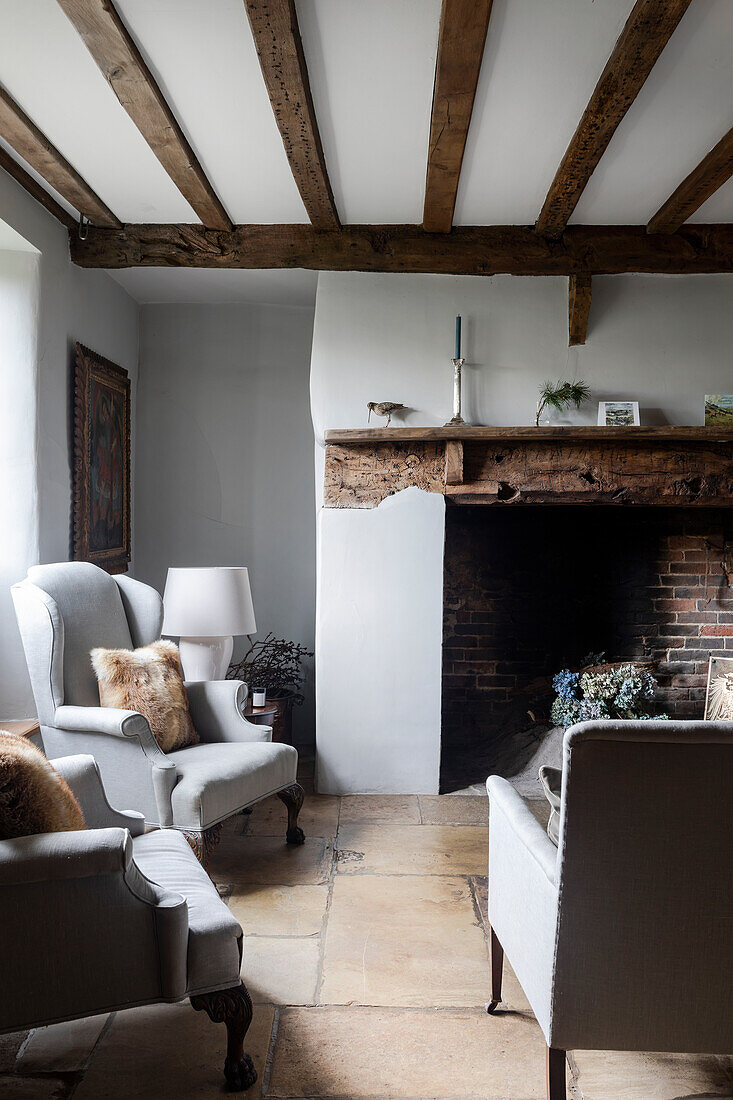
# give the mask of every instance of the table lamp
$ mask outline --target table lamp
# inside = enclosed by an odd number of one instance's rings
[[[180,652],[184,678],[188,680],[224,680],[232,656],[233,636],[255,633],[256,627],[247,567],[203,567],[181,568],[175,567],[168,570],[164,596],[164,617],[162,633],[180,638]]]

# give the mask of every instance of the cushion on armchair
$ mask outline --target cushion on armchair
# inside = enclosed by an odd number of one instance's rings
[[[95,648],[91,652],[92,664],[98,680],[101,706],[137,711],[147,719],[154,737],[163,752],[169,752],[198,743],[199,739],[192,722],[185,688],[183,683],[179,650],[173,642],[160,640],[136,650]]]
[[[41,751],[28,739],[0,730],[0,840],[51,832],[71,831],[86,829],[83,814],[67,783],[52,766]]]

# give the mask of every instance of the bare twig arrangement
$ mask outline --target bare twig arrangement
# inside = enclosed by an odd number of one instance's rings
[[[251,686],[260,686],[266,688],[269,696],[274,697],[295,693],[295,702],[300,703],[304,700],[299,692],[304,680],[303,660],[314,655],[304,647],[291,641],[275,638],[270,632],[264,639],[254,642],[248,635],[249,647],[241,661],[229,667],[227,678],[244,680]]]

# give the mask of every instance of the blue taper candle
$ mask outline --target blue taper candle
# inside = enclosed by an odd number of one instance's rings
[[[455,323],[455,354],[454,358],[459,359],[461,356],[461,316],[457,315]]]

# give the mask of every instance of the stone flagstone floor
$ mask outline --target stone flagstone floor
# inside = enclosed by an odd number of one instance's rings
[[[341,798],[309,795],[300,818],[308,838],[303,848],[291,849],[284,845],[284,807],[274,798],[227,826],[210,872],[247,933],[242,971],[255,1003],[255,1018],[246,1041],[260,1077],[248,1097],[360,1100],[533,1100],[544,1097],[544,1046],[541,1032],[510,969],[505,967],[505,1009],[489,1018],[483,1010],[488,996],[486,924],[487,801],[479,796],[354,796]],[[125,1098],[205,1098],[221,1096],[225,1030],[185,1004],[148,1007],[0,1037],[0,1096],[21,1100],[117,1100]],[[569,1097],[573,1100],[691,1100],[733,1096],[733,1058],[579,1052],[569,1055]]]

